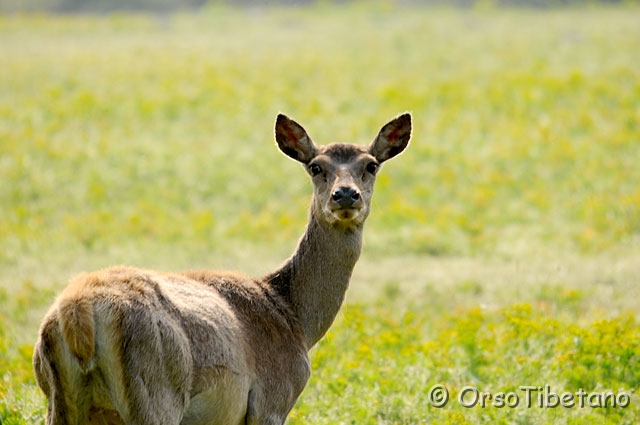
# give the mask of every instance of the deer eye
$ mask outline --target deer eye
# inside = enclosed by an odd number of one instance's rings
[[[318,165],[316,164],[312,164],[310,165],[309,165],[308,169],[312,176],[316,176],[322,172],[322,168]]]
[[[374,162],[371,162],[367,164],[366,169],[368,173],[374,174],[376,173],[379,166],[378,164]]]

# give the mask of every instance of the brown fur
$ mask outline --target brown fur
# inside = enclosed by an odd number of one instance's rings
[[[61,330],[63,338],[67,343],[71,352],[79,361],[82,366],[86,366],[88,362],[93,356],[95,351],[94,332],[93,307],[91,303],[87,300],[82,298],[80,294],[70,294],[68,298],[61,298],[58,308],[57,317]]]
[[[231,272],[196,271],[169,273],[119,266],[75,277],[62,293],[44,318],[34,353],[34,369],[38,383],[48,399],[47,425],[193,424],[198,425],[283,424],[310,376],[308,351],[327,331],[339,310],[354,266],[360,254],[363,224],[368,214],[375,176],[369,163],[379,164],[403,150],[410,137],[410,118],[406,113],[387,124],[369,147],[339,144],[317,147],[299,124],[282,115],[276,120],[276,141],[284,153],[308,166],[315,185],[309,223],[295,253],[277,270],[262,278],[255,279]]]

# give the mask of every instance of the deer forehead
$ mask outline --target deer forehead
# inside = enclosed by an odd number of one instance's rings
[[[368,153],[367,147],[363,146],[339,143],[335,143],[320,148],[318,153],[312,162],[325,165],[325,168],[330,168],[336,171],[337,173],[342,174],[354,171],[359,171],[357,166],[368,163],[376,159]]]
[[[340,162],[349,162],[353,160],[360,155],[367,153],[367,148],[363,146],[353,144],[341,143],[334,143],[321,147],[319,153],[330,156],[334,160]]]

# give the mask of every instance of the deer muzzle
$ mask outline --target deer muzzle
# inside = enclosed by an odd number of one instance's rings
[[[339,209],[347,209],[358,208],[360,203],[361,197],[359,191],[352,187],[343,186],[336,189],[331,195],[332,201]]]

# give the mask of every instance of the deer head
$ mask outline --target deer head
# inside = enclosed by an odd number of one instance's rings
[[[399,154],[407,147],[411,134],[411,116],[406,112],[383,126],[374,140],[367,146],[338,143],[317,147],[300,124],[282,114],[278,115],[275,126],[275,137],[280,150],[290,157],[302,163],[311,177],[314,187],[314,194],[311,213],[318,220],[322,220],[332,226],[346,227],[361,226],[369,214],[371,200],[376,174],[381,164],[385,161]]]

